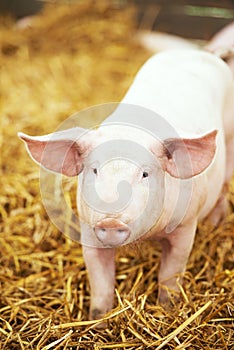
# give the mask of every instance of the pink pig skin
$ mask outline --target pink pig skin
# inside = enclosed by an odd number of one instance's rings
[[[230,179],[234,171],[234,137],[233,109],[234,94],[233,77],[227,65],[213,54],[197,50],[188,50],[173,50],[155,55],[142,67],[122,102],[148,108],[163,116],[180,134],[192,163],[192,169],[183,164],[184,150],[181,146],[181,139],[172,138],[158,142],[143,130],[124,125],[106,126],[101,125],[99,129],[86,133],[82,128],[75,128],[50,135],[33,137],[20,133],[20,137],[26,144],[27,149],[32,158],[48,170],[71,176],[79,175],[78,207],[81,218],[81,239],[85,261],[90,281],[91,293],[90,319],[100,318],[113,307],[115,272],[115,250],[118,245],[130,243],[135,240],[154,239],[162,243],[162,258],[158,277],[159,287],[158,299],[160,303],[168,303],[171,296],[179,291],[178,285],[185,270],[187,261],[192,248],[198,221],[202,219],[210,213],[219,199],[223,187]],[[110,140],[120,139],[139,143],[149,151],[158,166],[153,163],[148,164],[150,170],[140,168],[123,160],[110,162],[95,171],[85,163],[86,157],[98,146]],[[116,193],[112,188],[121,180],[125,180],[132,185],[133,200],[130,206],[121,212],[114,215],[108,212],[97,212],[86,204],[82,197],[87,185],[88,176],[95,176],[97,193],[106,204],[115,200]],[[144,209],[146,181],[145,176],[156,178],[157,183],[165,183],[165,192],[163,206],[158,208],[159,187],[148,209]],[[176,206],[179,186],[186,187],[192,178],[191,197],[182,219],[175,225],[180,210]],[[138,212],[144,212],[141,221],[134,226],[134,218]],[[217,220],[223,215],[222,209],[215,207]],[[42,153],[47,145],[50,153],[44,157]],[[176,164],[180,164],[181,172],[177,173]],[[171,151],[170,156],[165,150],[165,144]],[[161,213],[155,218],[156,211]],[[118,107],[115,113],[120,113]]]

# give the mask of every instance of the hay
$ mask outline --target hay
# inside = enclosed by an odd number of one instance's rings
[[[89,286],[79,243],[70,241],[51,224],[42,206],[38,184],[39,174],[38,169],[27,156],[24,148],[15,135],[20,130],[33,134],[52,132],[60,122],[76,111],[95,104],[112,101],[119,101],[130,84],[136,71],[149,54],[133,42],[134,28],[132,9],[117,8],[106,2],[81,1],[77,4],[65,5],[52,4],[34,21],[31,29],[17,30],[10,20],[3,20],[0,30],[1,63],[1,93],[0,98],[1,120],[1,141],[0,254],[1,263],[0,278],[0,349],[7,349],[95,349],[191,349],[230,349],[234,347],[233,314],[234,292],[233,247],[234,216],[232,212],[216,230],[206,222],[199,226],[194,248],[187,267],[182,291],[182,301],[168,311],[156,305],[157,287],[157,272],[160,260],[160,249],[145,243],[140,247],[120,249],[117,256],[116,307],[105,318],[110,326],[107,330],[100,330],[93,328],[98,321],[87,321],[89,301]],[[234,180],[230,186],[229,198],[232,209],[234,204]],[[74,188],[72,184],[71,202],[74,202]]]

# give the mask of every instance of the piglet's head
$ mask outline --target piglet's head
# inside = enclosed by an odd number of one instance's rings
[[[85,233],[96,246],[110,247],[129,243],[139,238],[144,234],[157,222],[163,210],[164,200],[164,177],[167,172],[172,178],[187,179],[200,174],[210,165],[215,154],[216,144],[215,140],[217,131],[213,131],[201,137],[184,139],[171,138],[161,142],[157,141],[142,131],[132,132],[130,126],[126,132],[116,126],[115,131],[107,127],[89,131],[78,127],[43,136],[32,137],[19,132],[19,136],[25,143],[28,151],[33,160],[47,170],[69,176],[76,176],[82,173],[79,184],[79,196],[78,200],[79,216],[83,221]],[[147,156],[142,160],[141,146]]]

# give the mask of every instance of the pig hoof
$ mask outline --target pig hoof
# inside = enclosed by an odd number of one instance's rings
[[[180,295],[180,293],[176,291],[173,291],[173,293],[170,293],[169,290],[162,290],[164,291],[160,291],[160,293],[158,297],[158,304],[162,306],[165,310],[169,310],[173,308],[176,304],[177,305],[181,298]]]
[[[100,310],[96,308],[94,310],[93,308],[90,312],[90,319],[92,320],[101,319],[103,315],[103,312]]]
[[[97,309],[92,309],[90,312],[90,320],[97,320],[102,318],[103,316],[103,312],[100,310],[96,308]],[[107,327],[107,323],[108,322],[104,321],[100,323],[99,322],[96,326],[95,324],[95,328],[100,329],[108,328]]]

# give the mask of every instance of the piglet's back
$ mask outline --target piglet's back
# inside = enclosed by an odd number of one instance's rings
[[[222,112],[226,94],[232,82],[232,76],[231,72],[225,63],[213,54],[197,50],[169,50],[155,55],[145,63],[138,73],[132,85],[122,101],[124,103],[139,105],[154,111],[167,120],[182,136],[188,134],[201,134],[215,128],[220,129],[222,126]]]

